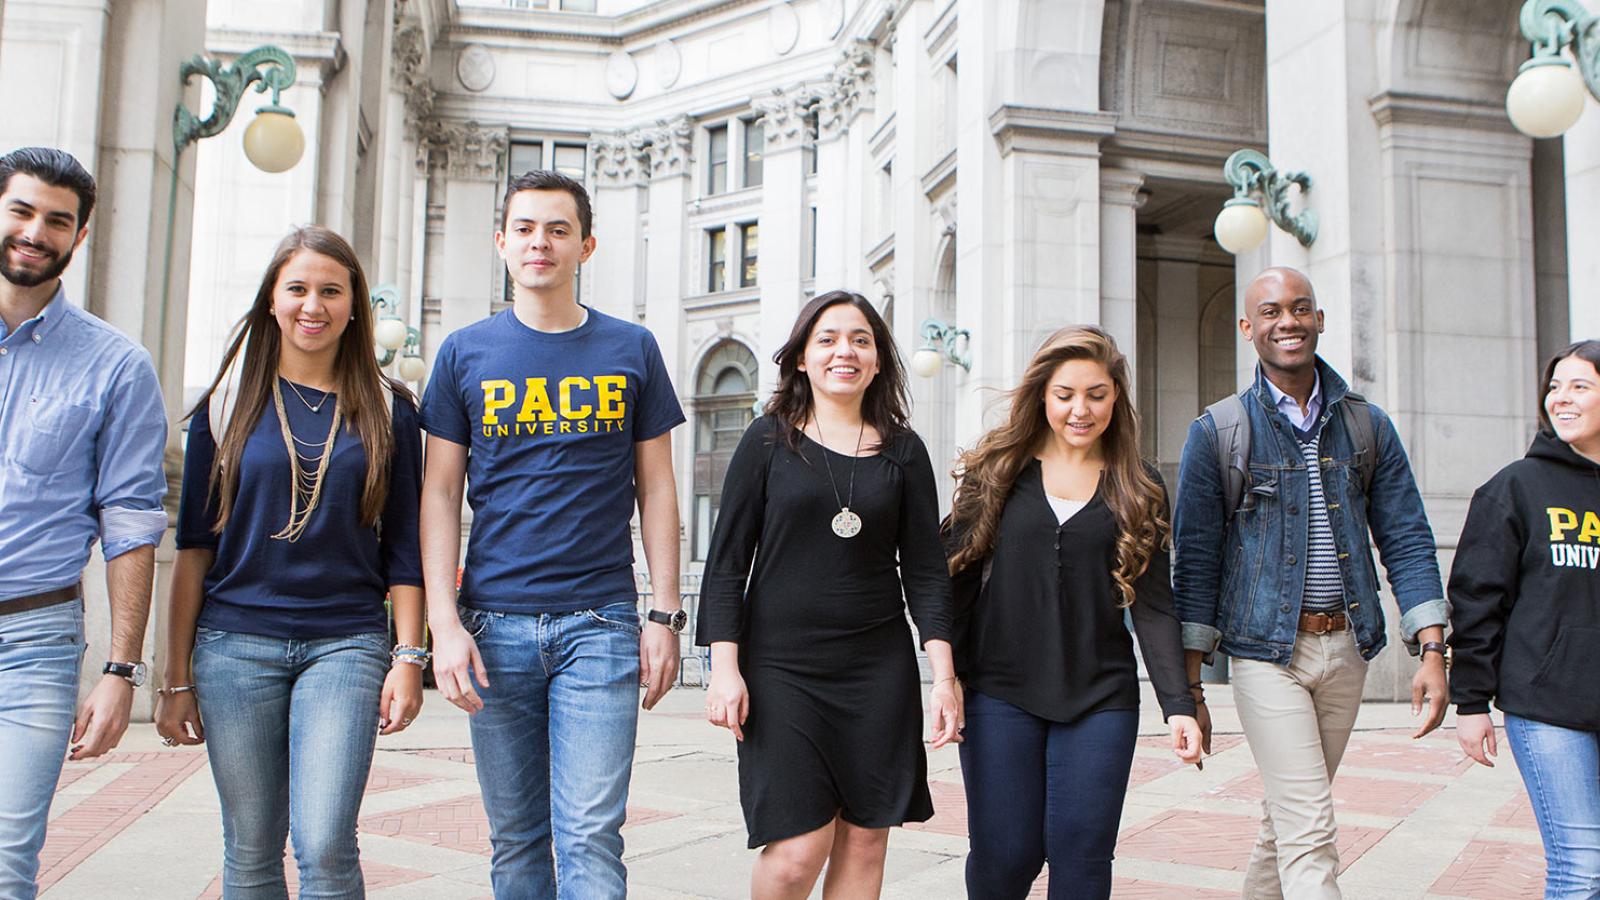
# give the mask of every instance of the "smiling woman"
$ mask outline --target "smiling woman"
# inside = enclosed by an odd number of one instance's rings
[[[1457,739],[1468,756],[1487,766],[1497,751],[1496,732],[1488,709],[1491,699],[1505,715],[1505,732],[1530,796],[1547,858],[1546,896],[1591,896],[1600,872],[1600,700],[1593,688],[1600,679],[1600,658],[1593,650],[1600,628],[1600,456],[1600,340],[1579,341],[1558,352],[1545,366],[1539,431],[1525,458],[1509,464],[1473,495],[1450,577],[1452,669],[1449,689],[1458,706]]]

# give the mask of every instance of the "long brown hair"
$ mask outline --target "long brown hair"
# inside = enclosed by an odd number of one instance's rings
[[[878,358],[878,372],[866,389],[862,405],[863,420],[880,434],[880,446],[888,444],[894,436],[909,430],[909,394],[904,371],[891,330],[870,302],[860,294],[842,290],[836,290],[815,297],[802,308],[786,341],[772,358],[779,368],[778,384],[765,406],[765,411],[792,427],[784,432],[786,442],[792,447],[797,444],[799,431],[811,413],[813,400],[809,376],[798,369],[816,323],[829,307],[848,303],[863,313],[871,329]]]
[[[369,527],[377,525],[386,501],[394,443],[388,394],[383,387],[384,381],[404,401],[415,402],[406,386],[383,375],[374,354],[374,325],[367,282],[354,250],[340,235],[319,225],[296,228],[279,244],[264,274],[252,307],[236,326],[215,378],[189,415],[207,407],[212,393],[218,389],[242,351],[243,361],[236,386],[237,401],[223,435],[212,434],[217,446],[209,481],[211,496],[217,498],[219,515],[212,529],[219,534],[231,514],[238,487],[239,463],[246,441],[266,411],[278,372],[283,333],[272,311],[274,289],[283,268],[296,253],[306,251],[325,255],[345,267],[350,279],[351,318],[340,338],[334,365],[336,402],[348,428],[353,428],[362,443],[367,461],[360,520]]]
[[[1546,434],[1554,436],[1555,432],[1546,407],[1546,402],[1556,366],[1562,361],[1570,357],[1577,357],[1588,362],[1600,373],[1600,340],[1579,340],[1565,347],[1552,356],[1544,366],[1542,379],[1539,388],[1538,416],[1541,428]]]
[[[1145,572],[1153,555],[1165,549],[1170,530],[1163,490],[1139,456],[1139,419],[1133,405],[1127,360],[1108,333],[1094,326],[1069,326],[1052,334],[1030,360],[1019,385],[1007,394],[1010,404],[1007,420],[984,435],[974,448],[961,454],[955,474],[958,479],[951,512],[943,526],[958,541],[948,563],[952,575],[986,558],[992,551],[1004,505],[1017,477],[1048,439],[1050,429],[1045,414],[1045,394],[1051,378],[1061,364],[1070,360],[1090,360],[1103,365],[1112,378],[1116,392],[1111,420],[1101,439],[1106,464],[1102,492],[1118,526],[1116,567],[1112,574],[1121,598],[1118,606],[1129,606],[1135,599],[1134,582]]]

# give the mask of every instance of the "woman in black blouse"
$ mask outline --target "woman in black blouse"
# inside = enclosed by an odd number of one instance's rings
[[[946,527],[955,579],[957,663],[968,701],[961,760],[968,801],[970,850],[965,877],[970,898],[1023,898],[1047,859],[1050,898],[1110,897],[1112,856],[1137,735],[1139,694],[1137,669],[1123,611],[1128,608],[1163,713],[1170,725],[1173,751],[1187,764],[1200,760],[1201,735],[1185,680],[1183,651],[1169,584],[1167,500],[1158,472],[1140,460],[1138,418],[1131,405],[1126,360],[1108,334],[1090,325],[1056,331],[1033,357],[1011,399],[1009,418],[961,457],[960,480]]]
[[[697,641],[713,650],[706,716],[738,738],[741,797],[751,848],[764,845],[752,877],[753,898],[806,898],[826,862],[826,896],[876,896],[881,887],[889,827],[932,817],[921,736],[920,674],[905,613],[907,602],[935,674],[929,702],[936,749],[958,736],[962,704],[950,648],[950,586],[939,541],[936,488],[926,448],[907,424],[907,390],[889,329],[871,305],[858,294],[837,291],[814,298],[802,311],[785,345],[775,355],[780,381],[762,416],[749,427],[730,463],[703,581]]]

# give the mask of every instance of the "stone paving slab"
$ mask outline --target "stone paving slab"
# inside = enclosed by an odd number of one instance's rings
[[[1543,862],[1532,813],[1508,752],[1494,770],[1474,766],[1459,753],[1449,726],[1419,742],[1409,738],[1415,722],[1403,704],[1365,705],[1334,787],[1345,895],[1363,900],[1415,898],[1536,898],[1542,895]],[[98,900],[105,897],[192,900],[220,897],[221,840],[216,797],[203,749],[162,749],[150,725],[134,725],[116,751],[99,760],[65,765],[40,873],[44,900]],[[1257,824],[1263,787],[1225,687],[1209,691],[1218,732],[1204,771],[1178,764],[1148,695],[1120,837],[1113,896],[1120,899],[1237,897]],[[625,835],[631,897],[661,900],[746,897],[755,852],[747,850],[737,793],[734,741],[700,720],[703,692],[688,687],[669,694],[657,711],[642,715]],[[422,717],[403,735],[380,738],[360,825],[366,890],[376,900],[479,900],[489,898],[488,839],[465,716],[430,692]],[[892,835],[883,897],[921,900],[962,897],[966,838],[965,801],[956,749],[949,747],[930,753],[929,770],[936,816]],[[292,897],[296,881],[291,852],[285,854]],[[1046,896],[1043,874],[1030,896]]]

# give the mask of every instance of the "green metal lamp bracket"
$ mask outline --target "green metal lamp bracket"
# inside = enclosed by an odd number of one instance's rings
[[[1520,12],[1520,28],[1524,36],[1533,46],[1533,57],[1523,64],[1523,68],[1559,62],[1561,51],[1570,44],[1580,73],[1590,93],[1600,100],[1600,15],[1591,14],[1578,0],[1527,0]]]
[[[928,318],[921,326],[925,347],[939,352],[945,359],[966,371],[971,372],[972,361],[969,350],[971,335],[969,330],[946,324],[935,318]]]
[[[1302,194],[1309,191],[1312,185],[1311,175],[1301,172],[1280,172],[1263,153],[1250,149],[1239,149],[1229,156],[1223,168],[1224,177],[1234,188],[1234,200],[1252,201],[1251,192],[1259,192],[1264,200],[1265,213],[1281,228],[1292,235],[1304,246],[1310,246],[1317,236],[1318,226],[1315,210],[1305,210],[1296,216],[1290,213],[1288,192],[1291,185],[1298,186]]]
[[[369,297],[369,303],[375,314],[385,313],[399,319],[398,313],[400,302],[398,291],[394,286],[386,284],[373,289]],[[378,364],[380,368],[386,367],[394,361],[398,353],[403,352],[408,356],[416,354],[421,342],[421,331],[407,324],[407,336],[401,350],[384,349],[382,356],[378,357]]]
[[[260,94],[272,90],[271,103],[262,110],[293,115],[279,104],[280,92],[293,86],[297,76],[296,64],[288,52],[274,45],[262,45],[242,54],[230,64],[198,54],[180,66],[180,83],[186,86],[193,76],[203,76],[212,82],[216,94],[211,113],[202,120],[180,102],[175,110],[173,132],[175,150],[179,154],[190,143],[220,133],[230,123],[247,88],[252,86]]]

